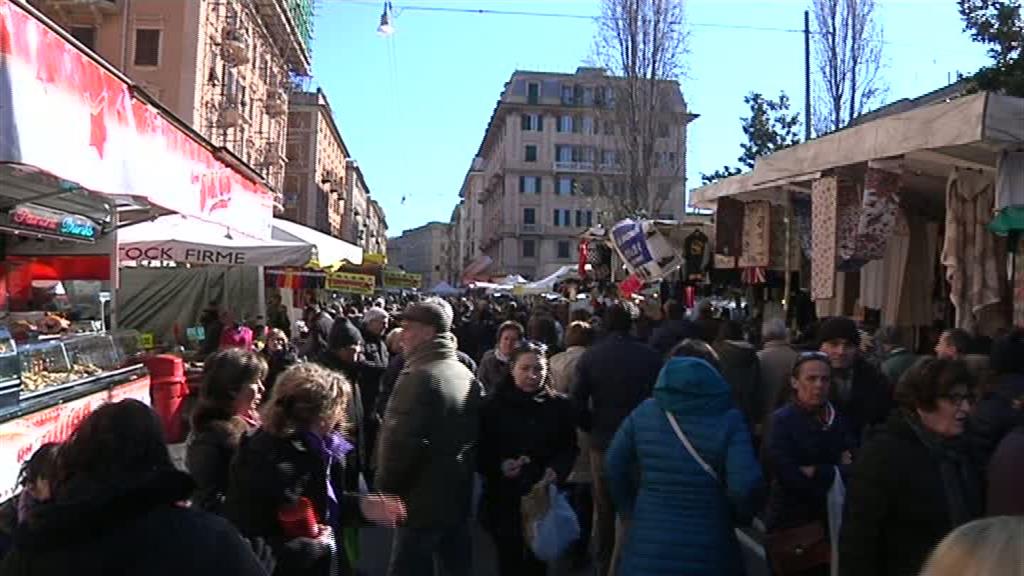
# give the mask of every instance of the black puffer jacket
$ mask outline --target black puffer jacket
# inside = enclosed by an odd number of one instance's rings
[[[363,523],[358,504],[358,496],[344,492],[344,463],[336,460],[328,467],[318,450],[299,437],[279,438],[260,429],[241,443],[231,468],[231,479],[225,503],[225,514],[247,538],[264,538],[274,551],[278,561],[274,576],[327,576],[330,572],[332,550],[320,542],[306,538],[287,539],[278,519],[278,513],[282,508],[293,505],[303,496],[310,500],[320,524],[327,524],[328,501],[327,484],[329,478],[339,503],[339,516],[334,527],[355,526]],[[353,574],[343,549],[339,547],[335,555],[341,575]]]
[[[64,499],[38,507],[32,524],[19,527],[14,548],[0,567],[0,574],[7,576],[182,576],[219,576],[227,574],[243,576],[267,576],[249,545],[227,521],[214,515],[188,508],[181,503],[189,498],[195,485],[187,475],[175,470],[163,470],[135,480],[127,479],[117,487],[82,491],[79,497]]]
[[[193,498],[193,505],[198,508],[210,512],[221,514],[224,497],[227,491],[229,480],[229,468],[242,436],[251,430],[242,418],[235,417],[229,420],[212,420],[205,422],[198,422],[196,428],[192,430],[188,439],[186,451],[186,467],[198,486]]]

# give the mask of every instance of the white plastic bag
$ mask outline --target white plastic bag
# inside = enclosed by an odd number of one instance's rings
[[[835,470],[834,480],[827,496],[827,505],[831,550],[831,576],[838,576],[839,572],[839,535],[841,530],[843,510],[845,498],[845,486],[837,466]]]
[[[547,488],[550,505],[546,514],[539,519],[535,521],[532,532],[533,536],[529,544],[531,550],[538,559],[545,562],[549,562],[557,559],[562,556],[572,543],[580,537],[580,530],[577,517],[564,495],[560,493],[554,485],[550,484]]]

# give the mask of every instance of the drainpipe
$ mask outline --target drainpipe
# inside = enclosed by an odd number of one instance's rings
[[[122,72],[126,72],[127,66],[128,29],[128,24],[130,16],[131,0],[123,0],[124,4],[124,13],[122,25],[122,36],[121,65],[120,67]]]

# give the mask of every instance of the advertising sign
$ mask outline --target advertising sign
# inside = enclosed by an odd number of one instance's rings
[[[209,146],[131,92],[133,88],[11,1],[0,0],[0,127],[0,162],[32,166],[99,194],[138,196],[168,210],[223,224],[262,240],[270,237],[274,198],[263,183],[249,179],[217,157]]]
[[[326,285],[326,290],[362,295],[372,295],[375,287],[375,277],[368,275],[340,272],[331,274],[327,276]]]
[[[422,280],[420,274],[408,273],[401,271],[393,271],[385,270],[382,274],[382,279],[384,287],[388,288],[405,289],[420,289]]]
[[[98,224],[83,216],[60,212],[39,206],[26,204],[17,206],[6,216],[7,224],[12,227],[90,242],[94,242],[100,233],[100,228]]]
[[[658,280],[682,265],[682,258],[669,242],[667,238],[658,231],[652,221],[637,221],[626,219],[616,224],[611,231],[614,246],[616,251],[623,260],[629,270],[645,283]]]
[[[150,405],[149,387],[150,379],[146,376],[111,389],[104,389],[72,401],[55,405],[0,424],[0,502],[6,501],[15,494],[18,474],[22,465],[42,445],[49,442],[63,442],[72,434],[81,422],[100,406],[110,401],[116,401],[126,398],[134,398]]]

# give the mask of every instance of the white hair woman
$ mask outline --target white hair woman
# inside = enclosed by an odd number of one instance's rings
[[[1024,569],[1024,516],[1002,516],[979,520],[963,525],[945,538],[934,551],[926,563],[920,576],[980,576],[1021,574]]]

